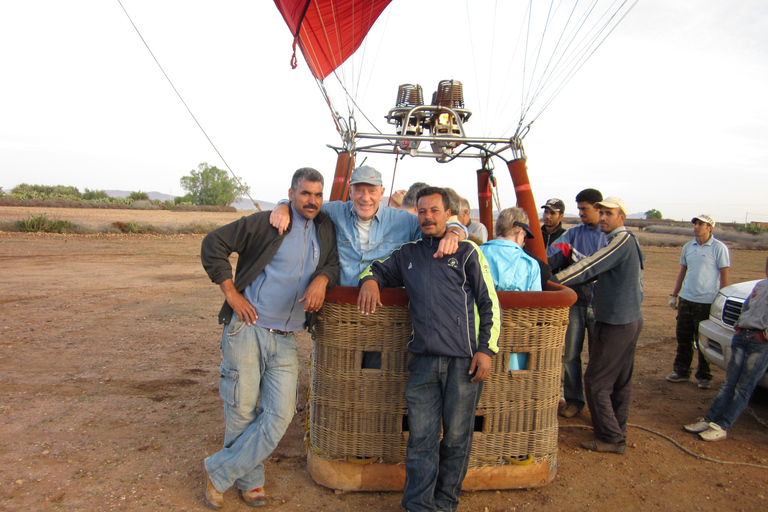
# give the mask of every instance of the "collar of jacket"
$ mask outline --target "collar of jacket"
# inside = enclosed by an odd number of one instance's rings
[[[321,225],[321,224],[325,222],[328,217],[326,214],[320,211],[317,216],[313,219],[317,227]],[[288,226],[284,231],[282,236],[286,236],[291,230],[293,225],[293,218],[292,214]],[[293,208],[292,207],[289,203],[289,208]],[[293,213],[291,210],[291,214]]]

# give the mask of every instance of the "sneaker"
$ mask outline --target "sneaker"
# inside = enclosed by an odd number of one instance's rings
[[[698,382],[698,388],[703,389],[709,389],[711,386],[711,380],[707,379],[700,379]]]
[[[721,428],[718,424],[711,422],[709,424],[709,429],[700,433],[699,434],[700,438],[706,441],[716,441],[725,440],[727,437],[727,432]]]
[[[696,419],[693,423],[684,425],[684,430],[690,433],[700,433],[705,431],[710,428],[710,423],[706,421],[703,417],[701,417]]]
[[[666,377],[666,380],[670,382],[677,383],[686,382],[690,380],[690,376],[683,376],[675,372],[671,374]]]
[[[580,409],[574,404],[569,404],[560,407],[558,411],[559,415],[566,418],[570,418],[580,413]]]

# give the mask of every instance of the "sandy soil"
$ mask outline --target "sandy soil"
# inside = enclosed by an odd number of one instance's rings
[[[199,263],[200,236],[53,235],[0,233],[3,287],[0,306],[0,511],[205,510],[201,489],[200,459],[220,449],[223,431],[221,405],[217,390],[220,332],[215,318],[223,297],[206,276]],[[674,313],[665,304],[678,269],[679,249],[647,248],[645,322],[637,353],[630,423],[629,449],[625,456],[586,452],[579,443],[590,438],[588,413],[561,422],[557,478],[549,485],[533,490],[466,492],[459,510],[483,512],[585,510],[766,510],[768,506],[768,430],[747,413],[734,425],[726,442],[704,443],[680,427],[705,412],[725,374],[716,368],[713,389],[700,391],[693,383],[671,384],[664,380],[674,357]],[[271,509],[331,512],[368,510],[399,511],[400,493],[338,493],[314,484],[306,470],[303,431],[304,413],[299,413],[277,450],[266,462]],[[736,281],[761,278],[765,252],[733,251],[731,276]],[[48,215],[97,224],[117,211],[55,210]],[[171,215],[171,222],[190,223],[178,215],[238,217],[242,214],[187,214],[131,211],[129,220],[162,223],[151,215]],[[686,453],[668,440],[645,429],[664,434],[695,454],[722,461],[760,465],[764,468],[711,462]],[[225,510],[249,510],[232,489],[226,495]],[[300,336],[300,359],[307,361],[310,347],[309,336]],[[310,371],[301,366],[300,395],[305,396]],[[752,404],[756,416],[768,419],[768,405]],[[17,218],[26,218],[28,209],[13,209]],[[3,209],[1,220],[14,217]]]

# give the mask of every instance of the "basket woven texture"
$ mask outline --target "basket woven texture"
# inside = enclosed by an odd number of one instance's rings
[[[321,311],[313,347],[309,429],[310,449],[325,459],[367,462],[401,463],[405,460],[407,437],[405,387],[408,376],[406,345],[411,333],[410,314],[405,306],[380,306],[374,315],[362,317],[354,304],[326,303]],[[551,467],[556,464],[557,440],[557,408],[560,394],[563,340],[568,321],[568,307],[543,308],[503,308],[498,354],[493,358],[492,374],[487,378],[476,414],[477,418],[469,467],[483,467],[514,463],[523,460],[548,460]],[[528,353],[528,362],[525,370],[509,371],[509,358],[514,353]],[[381,353],[381,369],[362,368],[363,351]]]

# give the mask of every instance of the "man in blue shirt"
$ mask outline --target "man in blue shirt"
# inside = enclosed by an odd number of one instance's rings
[[[728,273],[730,264],[728,247],[711,235],[716,223],[711,216],[704,214],[692,219],[695,238],[683,247],[680,263],[681,267],[675,286],[669,300],[669,306],[678,311],[676,328],[677,350],[673,366],[673,373],[666,377],[667,381],[675,383],[685,382],[690,379],[694,348],[694,344],[698,338],[698,324],[709,317],[711,305],[720,289],[728,285]],[[709,363],[698,350],[698,367],[695,375],[699,388],[708,389],[711,385],[712,376]]]
[[[592,302],[594,283],[593,282],[570,286],[577,294],[577,302],[569,308],[569,323],[566,331],[563,358],[563,389],[565,402],[558,409],[559,416],[570,418],[581,412],[585,406],[582,379],[582,363],[581,356],[586,331],[589,347],[594,337],[595,315]],[[548,262],[554,274],[595,253],[607,244],[607,236],[599,228],[599,209],[595,205],[603,199],[601,192],[595,189],[587,188],[578,193],[576,198],[581,224],[571,228],[556,240],[547,249]]]
[[[298,376],[297,345],[292,331],[304,330],[306,318],[321,309],[326,290],[336,285],[340,273],[334,224],[321,210],[324,177],[312,168],[301,168],[294,175],[289,193],[291,214],[288,229],[283,233],[269,225],[269,212],[259,212],[214,230],[203,239],[201,254],[202,263],[210,279],[221,287],[226,299],[218,318],[224,326],[221,343],[222,359],[220,370],[219,391],[224,403],[225,429],[224,448],[203,461],[205,500],[209,508],[218,509],[223,506],[223,493],[235,483],[240,490],[242,498],[249,506],[265,505],[267,501],[263,460],[271,454],[284,434],[295,412]],[[238,256],[237,269],[233,280],[230,254],[237,252]]]
[[[355,168],[350,179],[350,200],[346,202],[338,201],[325,202],[322,206],[322,211],[332,219],[336,227],[337,243],[341,265],[341,275],[339,285],[344,286],[357,286],[360,275],[374,260],[385,258],[404,243],[417,240],[422,236],[418,221],[418,217],[407,211],[381,205],[384,190],[381,173],[369,165]],[[437,255],[441,257],[445,254],[452,254],[456,252],[459,240],[466,238],[467,234],[464,227],[458,223],[449,223],[447,234],[440,243]],[[287,206],[281,201],[270,216],[270,223],[281,231],[287,224]]]

